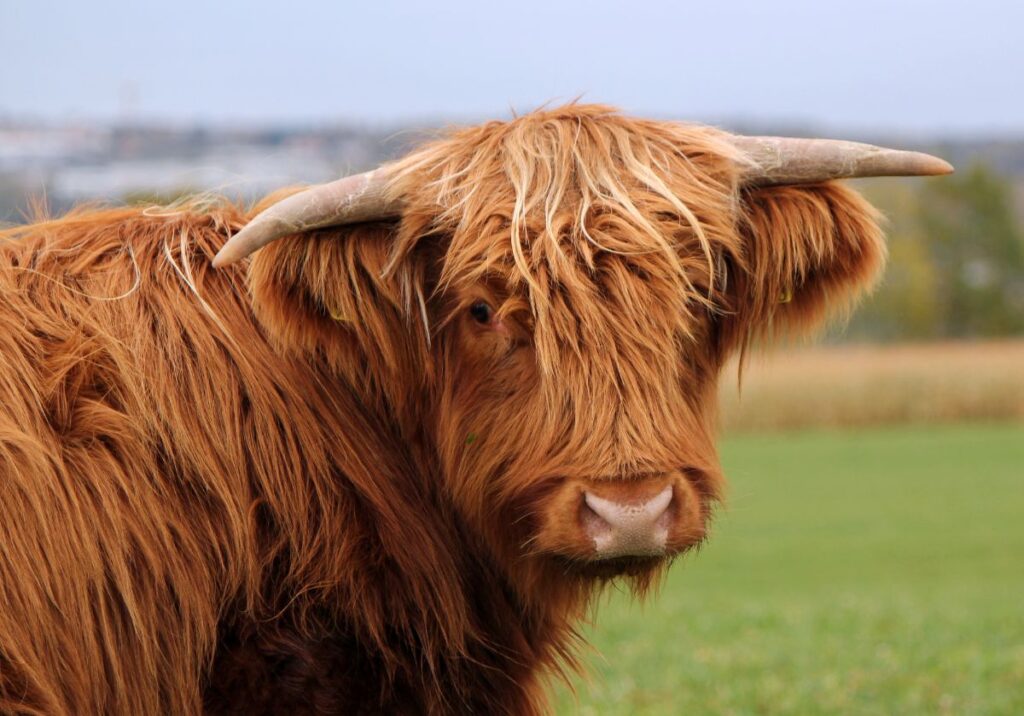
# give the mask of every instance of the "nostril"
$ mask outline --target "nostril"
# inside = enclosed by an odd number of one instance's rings
[[[580,508],[580,516],[583,525],[588,534],[592,537],[608,534],[613,530],[613,525],[608,522],[600,513],[591,506],[588,493],[584,493],[584,499]]]

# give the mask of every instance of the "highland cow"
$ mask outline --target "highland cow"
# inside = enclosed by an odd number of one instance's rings
[[[574,667],[575,624],[603,583],[619,577],[642,594],[676,556],[700,543],[724,483],[714,445],[716,379],[725,359],[760,337],[808,330],[869,287],[885,256],[875,213],[856,193],[830,179],[863,175],[946,173],[949,165],[928,156],[828,141],[738,137],[708,128],[627,118],[605,107],[572,105],[451,133],[374,172],[262,202],[259,215],[209,197],[162,209],[89,209],[5,231],[0,249],[0,402],[0,712],[21,714],[292,713],[543,713],[545,677]]]

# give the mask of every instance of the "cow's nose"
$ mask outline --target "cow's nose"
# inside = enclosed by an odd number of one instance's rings
[[[638,502],[621,503],[600,497],[590,492],[584,492],[583,519],[585,529],[594,542],[598,559],[631,556],[655,556],[664,554],[671,518],[669,509],[673,496],[672,486],[667,486],[660,492],[651,498]]]

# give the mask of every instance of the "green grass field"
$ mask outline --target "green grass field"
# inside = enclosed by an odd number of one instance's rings
[[[587,635],[594,645],[589,678],[576,680],[576,697],[561,687],[556,696],[558,714],[1024,714],[1024,426],[875,428],[869,431],[750,436],[723,441],[722,455],[731,483],[729,505],[719,513],[709,545],[675,565],[659,594],[641,605],[618,593],[603,602]]]

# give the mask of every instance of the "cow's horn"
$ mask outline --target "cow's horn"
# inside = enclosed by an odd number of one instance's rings
[[[733,135],[728,139],[747,159],[743,183],[758,186],[813,183],[832,179],[887,176],[919,176],[942,175],[953,172],[953,167],[942,159],[923,153],[890,149],[854,142],[838,140],[748,136]]]
[[[214,268],[226,266],[245,257],[265,245],[281,237],[318,228],[362,222],[394,217],[400,214],[400,205],[388,195],[388,175],[386,169],[377,169],[372,171],[347,177],[325,184],[313,186],[272,205],[255,217],[220,249],[213,261]]]

